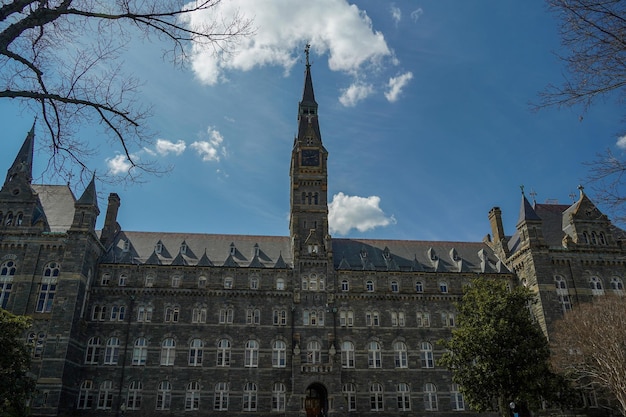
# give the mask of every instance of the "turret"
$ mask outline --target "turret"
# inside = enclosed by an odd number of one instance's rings
[[[94,232],[97,218],[100,212],[97,202],[97,196],[95,182],[95,174],[81,196],[75,203],[75,210],[73,222],[70,230],[77,230]]]

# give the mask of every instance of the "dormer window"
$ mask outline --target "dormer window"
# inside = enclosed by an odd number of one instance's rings
[[[230,255],[233,256],[236,254],[236,248],[233,242],[232,244],[231,242],[230,247]]]
[[[129,252],[130,248],[130,241],[128,240],[124,240],[123,243],[123,252]]]
[[[254,256],[257,257],[260,255],[260,248],[258,244],[255,244],[254,247]]]
[[[159,241],[156,245],[155,248],[155,252],[156,254],[160,254],[161,253],[163,249],[163,245],[162,242]]]
[[[180,253],[182,254],[186,254],[187,250],[187,244],[184,242],[183,242],[180,247]]]

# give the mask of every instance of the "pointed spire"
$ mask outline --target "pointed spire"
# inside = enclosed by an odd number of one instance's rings
[[[525,187],[521,186],[522,198],[519,216],[518,221],[518,225],[525,221],[541,221],[541,219],[536,213],[534,209],[526,197],[524,193],[524,188]]]
[[[304,105],[317,108],[317,104],[315,99],[312,80],[311,73],[310,69],[311,65],[309,61],[310,46],[307,42],[305,49],[306,60],[305,77],[305,81],[303,95],[302,100],[300,104],[301,108]]]
[[[319,141],[321,141],[318,119],[318,105],[315,99],[309,59],[310,43],[305,46],[306,62],[304,86],[302,98],[299,104],[298,117],[298,133],[297,138],[303,142],[306,136],[310,137],[313,136]]]
[[[95,182],[95,171],[92,178],[81,196],[76,203],[79,205],[87,205],[92,206],[98,208],[97,197],[96,187]]]
[[[17,155],[13,164],[8,170],[5,184],[20,176],[29,183],[32,181],[32,168],[34,144],[34,132],[36,121],[36,119],[26,137],[20,150]]]

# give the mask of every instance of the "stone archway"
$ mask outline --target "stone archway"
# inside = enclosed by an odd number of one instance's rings
[[[307,387],[305,394],[306,394],[305,401],[305,409],[307,417],[326,417],[328,408],[328,394],[326,389],[321,383],[313,383]]]

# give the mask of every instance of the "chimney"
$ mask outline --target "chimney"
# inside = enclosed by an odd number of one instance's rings
[[[120,200],[119,196],[115,193],[110,193],[108,200],[108,204],[105,219],[104,225],[102,231],[100,240],[103,245],[107,246],[114,237],[121,229],[117,221],[117,216],[120,205]]]
[[[493,243],[497,243],[505,238],[503,226],[502,221],[502,213],[500,207],[493,207],[489,212],[489,219],[491,227],[493,238]]]

